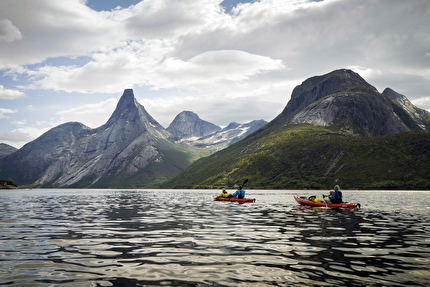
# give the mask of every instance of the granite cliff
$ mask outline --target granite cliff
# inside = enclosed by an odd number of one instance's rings
[[[275,124],[301,124],[306,123],[321,126],[337,126],[342,132],[355,135],[368,136],[376,136],[400,133],[410,131],[428,131],[429,119],[428,112],[418,109],[405,97],[387,88],[383,93],[379,92],[356,73],[350,70],[343,69],[334,71],[325,75],[313,77],[306,80],[294,89],[289,102],[281,114],[275,121]]]
[[[36,186],[79,187],[150,187],[178,173],[196,159],[197,155],[192,151],[169,141],[170,133],[148,114],[142,105],[137,102],[131,89],[126,89],[115,110],[107,123],[96,129],[92,129],[80,123],[75,122],[63,124],[52,129],[14,153],[3,158],[0,164],[0,172],[2,176],[15,182],[20,185],[31,184]]]

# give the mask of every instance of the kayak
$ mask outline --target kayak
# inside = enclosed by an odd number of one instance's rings
[[[356,207],[360,208],[360,204],[350,203],[342,203],[336,204],[330,203],[316,202],[309,200],[305,197],[299,197],[298,195],[294,195],[295,200],[301,205],[315,207],[337,208],[347,208],[349,209],[358,208]]]
[[[232,202],[247,203],[251,203],[255,202],[255,199],[247,198],[240,199],[236,198],[227,198],[219,197],[215,197],[214,200],[217,201],[227,201]]]

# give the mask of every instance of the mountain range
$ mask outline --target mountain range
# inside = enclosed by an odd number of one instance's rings
[[[96,188],[119,187],[139,188],[156,187],[166,180],[178,174],[193,161],[202,156],[207,155],[215,149],[219,149],[221,145],[217,132],[224,138],[223,147],[247,135],[246,131],[240,134],[234,132],[238,127],[235,123],[224,129],[208,122],[202,120],[194,113],[185,110],[177,116],[167,129],[163,128],[136,100],[132,89],[126,89],[123,94],[113,114],[105,124],[98,128],[92,129],[78,122],[65,123],[50,130],[35,140],[27,144],[19,150],[7,145],[0,146],[0,151],[4,155],[0,160],[0,174],[6,180],[10,180],[20,185],[36,187],[87,187]],[[259,125],[247,125],[247,131],[253,131],[259,128],[265,121],[259,121]],[[205,148],[200,148],[198,144],[201,137],[205,144]],[[217,138],[211,141],[207,136]],[[230,138],[225,134],[232,134]]]
[[[177,115],[166,130],[137,102],[131,89],[125,90],[113,114],[105,124],[94,130],[78,122],[66,123],[53,128],[17,151],[1,145],[4,156],[0,157],[0,179],[12,181],[20,186],[37,187],[110,188],[209,188],[230,186],[249,178],[249,186],[253,188],[328,188],[335,183],[352,188],[400,188],[415,189],[430,188],[430,115],[427,111],[417,108],[404,96],[389,88],[380,93],[356,73],[345,68],[323,75],[309,78],[293,90],[290,100],[281,114],[269,123],[261,120],[243,124],[233,123],[223,128],[203,120],[191,111],[184,111]]]
[[[267,189],[330,189],[337,183],[346,188],[393,189],[430,189],[430,115],[427,111],[417,108],[404,96],[388,88],[381,93],[352,70],[342,69],[324,75],[309,78],[293,90],[290,101],[280,115],[266,125],[244,139],[212,155],[198,160],[176,177],[162,185],[166,188],[220,188],[243,182],[245,178],[249,179],[248,187]]]

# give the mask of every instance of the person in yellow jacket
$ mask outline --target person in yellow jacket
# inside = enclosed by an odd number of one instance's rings
[[[224,189],[223,188],[222,193],[217,197],[221,197],[228,198],[233,196],[233,193],[226,193],[228,192]]]
[[[324,202],[324,200],[316,197],[317,196],[310,196],[308,199],[315,202]]]

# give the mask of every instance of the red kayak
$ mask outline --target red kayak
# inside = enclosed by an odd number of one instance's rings
[[[232,202],[247,203],[251,203],[255,202],[255,199],[245,198],[241,199],[233,198],[215,197],[214,200],[217,201],[227,201]]]
[[[297,196],[299,195],[294,195],[295,200],[301,205],[315,207],[337,208],[347,208],[349,209],[358,208],[356,207],[360,208],[360,204],[348,203],[341,203],[337,204],[329,203],[316,202],[306,199],[308,198],[302,197]]]

